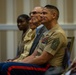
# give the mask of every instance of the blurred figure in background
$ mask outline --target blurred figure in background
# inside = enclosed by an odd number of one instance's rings
[[[27,30],[28,32],[29,26],[29,21],[30,17],[29,16],[25,14],[22,14],[18,16],[17,21],[17,26],[19,30],[23,32],[22,35],[21,41],[20,41],[17,52],[17,56],[19,56],[24,50],[24,38],[26,34]]]
[[[37,26],[36,31],[35,39],[30,50],[29,55],[31,55],[34,51],[37,45],[38,44],[41,37],[46,30],[47,32],[47,28],[42,24],[41,23],[42,19],[41,16],[43,7],[38,6],[36,7],[30,12],[31,22],[33,24]]]
[[[22,31],[22,34],[21,39],[18,45],[17,52],[17,53],[16,57],[12,59],[8,59],[7,61],[13,61],[13,60],[18,58],[18,56],[19,58],[22,52],[23,54],[24,48],[24,43],[25,45],[24,39],[26,35],[27,31],[28,33],[29,27],[29,23],[30,17],[26,14],[22,14],[18,16],[17,19],[17,26],[20,31]]]

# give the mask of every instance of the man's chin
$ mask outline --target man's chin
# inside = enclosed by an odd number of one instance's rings
[[[44,24],[46,22],[43,21],[40,23]]]
[[[20,28],[19,28],[20,31],[24,30]]]

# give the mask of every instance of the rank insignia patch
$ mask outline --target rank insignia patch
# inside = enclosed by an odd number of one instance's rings
[[[54,50],[56,50],[60,42],[59,38],[55,38],[57,39],[54,39],[51,45],[51,48]]]

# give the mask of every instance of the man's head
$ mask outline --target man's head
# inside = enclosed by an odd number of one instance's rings
[[[37,6],[39,7],[36,7],[30,12],[31,22],[37,26],[41,24],[41,19],[42,9],[44,8]]]
[[[60,18],[59,17],[59,11],[57,7],[52,5],[47,5],[44,7],[50,9],[53,14],[55,13],[56,15],[56,19]]]
[[[47,5],[43,8],[42,15],[42,23],[46,23],[53,22],[57,21],[59,17],[59,12],[58,8],[52,5]]]
[[[29,16],[25,14],[22,14],[18,16],[17,21],[17,25],[19,29],[20,30],[25,31],[29,26],[29,20],[30,20]]]

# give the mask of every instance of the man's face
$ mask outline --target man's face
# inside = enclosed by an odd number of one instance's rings
[[[37,25],[36,24],[38,25],[38,23],[41,23],[41,19],[42,9],[41,7],[35,7],[32,11],[31,13],[30,11],[31,22],[32,20],[33,24]]]
[[[51,10],[50,10],[46,8],[44,8],[42,12],[41,18],[42,16],[42,22],[43,24],[51,22],[54,18],[54,16]]]
[[[37,26],[34,24],[33,24],[32,20],[29,20],[29,25],[32,30],[36,29]]]

